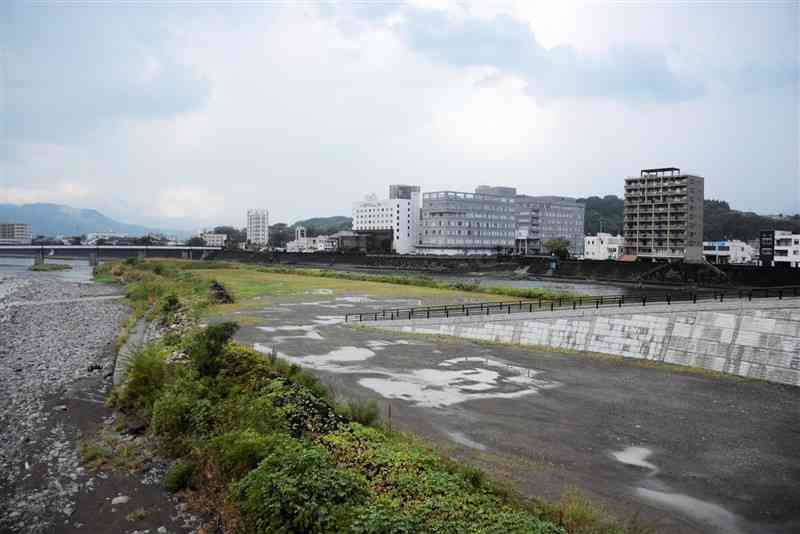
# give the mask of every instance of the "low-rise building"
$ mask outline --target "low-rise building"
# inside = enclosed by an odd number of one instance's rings
[[[295,240],[286,243],[286,251],[300,253],[327,252],[332,252],[337,250],[339,241],[338,236],[334,236],[323,235],[308,237],[306,228],[299,226],[295,228]]]
[[[206,232],[201,234],[200,235],[204,242],[206,246],[211,247],[217,247],[224,248],[227,238],[227,234],[222,234]]]
[[[759,263],[764,266],[770,266],[790,268],[800,268],[800,234],[793,234],[792,232],[783,230],[767,230],[760,232],[760,238]]]
[[[108,232],[95,232],[91,233],[87,233],[83,244],[90,245],[94,245],[101,241],[116,241],[128,238],[127,234]]]
[[[703,246],[703,253],[706,261],[713,264],[723,265],[726,264],[745,264],[754,262],[756,255],[755,249],[748,243],[738,240],[723,240],[719,241],[704,241]]]
[[[584,259],[597,260],[617,260],[622,256],[624,239],[621,235],[614,235],[607,233],[600,232],[593,236],[586,236],[584,239]]]
[[[381,200],[374,195],[369,195],[362,201],[354,202],[352,212],[353,221],[351,229],[358,234],[378,233],[383,234],[390,232],[390,251],[400,254],[410,254],[415,252],[419,234],[420,200],[420,186],[406,185],[391,185],[389,198]]]
[[[455,255],[486,255],[509,252],[514,249],[515,227],[514,198],[516,194],[516,188],[479,186],[474,193],[443,191],[424,193],[422,203],[418,251],[424,254]]]
[[[11,245],[27,245],[31,244],[32,236],[31,226],[29,224],[21,223],[0,223],[0,244]]]

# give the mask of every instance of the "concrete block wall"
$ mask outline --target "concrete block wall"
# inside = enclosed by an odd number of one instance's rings
[[[735,375],[800,386],[800,298],[766,301],[665,305],[623,307],[500,315],[408,320],[375,323],[376,326],[396,331],[453,336],[471,339],[583,351],[658,361],[707,369]]]

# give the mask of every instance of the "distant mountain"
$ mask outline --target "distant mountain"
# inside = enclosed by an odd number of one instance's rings
[[[774,218],[759,215],[752,212],[747,212],[731,209],[727,202],[707,199],[704,203],[704,240],[720,240],[727,239],[752,240],[757,238],[761,230],[779,229],[800,233],[800,214],[778,220]],[[608,195],[602,198],[595,196],[577,200],[586,204],[585,221],[585,233],[590,236],[600,231],[621,235],[623,224],[624,200],[614,195]]]
[[[161,232],[167,234],[175,234],[168,229],[150,228],[143,226],[125,223],[114,220],[93,209],[80,209],[62,205],[46,203],[37,203],[24,205],[6,204],[0,204],[0,222],[15,222],[31,224],[33,235],[55,236],[60,235],[72,236],[95,232],[110,232],[127,234],[133,236],[140,236],[150,232]],[[186,232],[177,232],[181,234]]]

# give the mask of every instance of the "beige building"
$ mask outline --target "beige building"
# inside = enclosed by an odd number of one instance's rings
[[[682,173],[678,167],[642,169],[639,176],[625,178],[624,229],[624,255],[655,261],[660,260],[683,260],[691,262],[703,262],[703,217],[704,177]]]

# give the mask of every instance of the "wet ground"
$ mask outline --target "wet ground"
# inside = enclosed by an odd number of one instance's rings
[[[724,532],[728,533],[799,532],[800,524],[800,389],[765,383],[678,373],[583,356],[533,351],[516,347],[483,345],[463,340],[425,338],[342,324],[343,313],[421,304],[415,300],[375,300],[365,295],[337,296],[323,290],[313,294],[275,299],[268,308],[235,312],[235,317],[249,316],[237,338],[266,353],[276,349],[280,356],[315,371],[342,398],[371,398],[380,401],[385,421],[391,413],[391,425],[431,438],[451,454],[487,468],[498,478],[511,480],[528,495],[555,498],[566,488],[574,487],[603,502],[620,517],[638,516],[661,532]]]

